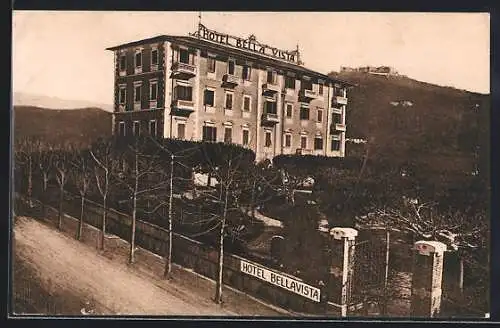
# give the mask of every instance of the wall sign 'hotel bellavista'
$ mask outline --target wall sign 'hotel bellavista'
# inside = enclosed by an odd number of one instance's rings
[[[195,36],[208,41],[249,51],[258,53],[258,54],[276,58],[282,60],[299,65],[301,64],[299,57],[299,50],[286,51],[257,42],[253,35],[247,39],[240,38],[208,29],[203,25],[199,23],[197,32]]]

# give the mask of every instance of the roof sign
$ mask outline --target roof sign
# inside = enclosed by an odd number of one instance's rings
[[[288,51],[283,50],[260,43],[256,39],[254,35],[252,35],[246,39],[241,38],[218,32],[207,28],[202,24],[198,24],[198,31],[192,35],[194,36],[215,43],[221,44],[235,48],[257,53],[265,56],[274,58],[298,65],[301,64],[299,57],[300,55],[298,50]]]

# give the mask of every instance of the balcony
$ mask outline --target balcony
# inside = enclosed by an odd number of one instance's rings
[[[333,123],[331,127],[331,134],[334,134],[338,132],[345,132],[346,130],[346,125],[344,124],[337,123]]]
[[[302,99],[309,100],[313,100],[318,98],[317,94],[314,91],[306,89],[302,89],[301,91],[300,89],[300,96]]]
[[[189,64],[178,62],[177,62],[173,64],[172,69],[172,77],[180,79],[188,79],[196,75],[196,66]]]
[[[234,87],[238,85],[239,83],[239,78],[233,75],[227,74],[226,73],[223,77],[222,85],[228,87]]]
[[[341,114],[343,114],[343,110],[340,108],[333,107],[332,110],[331,108],[332,113],[337,114],[343,115]]]
[[[271,126],[277,124],[279,121],[278,115],[275,113],[263,113],[262,116],[262,124],[267,126]]]
[[[337,105],[347,105],[347,98],[342,96],[335,96],[333,99],[333,103]]]
[[[174,100],[172,103],[172,108],[171,110],[172,114],[182,116],[189,116],[193,111],[194,113],[194,102],[189,100],[185,100],[177,99],[179,100]]]
[[[278,85],[273,83],[267,83],[262,86],[264,96],[265,95],[271,96],[273,95],[280,92],[280,89]]]

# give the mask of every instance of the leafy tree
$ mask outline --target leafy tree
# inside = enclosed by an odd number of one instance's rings
[[[282,263],[286,271],[297,275],[308,281],[315,282],[320,280],[326,281],[328,270],[327,242],[318,230],[318,221],[322,216],[316,206],[312,205],[297,205],[291,208],[291,215],[295,219],[284,221],[284,251],[282,255]]]

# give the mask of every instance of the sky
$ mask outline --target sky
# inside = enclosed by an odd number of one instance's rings
[[[344,66],[393,66],[401,73],[418,80],[483,93],[490,93],[490,22],[488,13],[390,13],[266,12],[201,12],[202,22],[207,28],[240,37],[247,37],[254,34],[260,42],[286,50],[293,50],[298,45],[306,67],[325,74]],[[161,34],[184,35],[197,30],[198,12],[109,12],[33,11],[13,11],[13,52],[12,56],[13,78],[13,91],[70,99],[112,104],[113,100],[113,54],[104,48]]]

